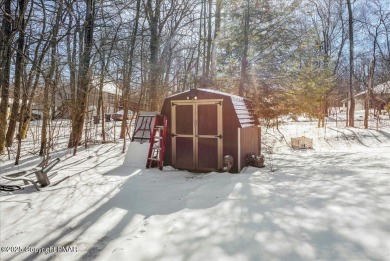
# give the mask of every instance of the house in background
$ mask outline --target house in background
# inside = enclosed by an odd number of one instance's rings
[[[108,81],[110,82],[105,82],[103,86],[103,102],[104,112],[107,114],[111,114],[116,112],[119,110],[121,99],[122,101],[122,92],[121,88],[118,84],[113,81]],[[97,80],[96,80],[92,82],[94,86],[92,89],[89,94],[88,100],[90,108],[93,106],[95,107],[93,108],[97,108],[98,101],[99,95],[99,89]],[[97,112],[93,113],[96,114]]]
[[[116,112],[119,107],[119,103],[121,99],[122,93],[119,86],[114,83],[116,82],[106,82],[103,86],[103,104],[104,110],[106,114],[110,114]],[[64,86],[62,91],[58,92],[56,99],[55,114],[55,118],[63,118],[68,119],[70,118],[71,98],[71,94],[68,86]],[[91,114],[96,115],[96,111],[98,102],[99,94],[99,89],[97,84],[97,80],[92,82],[93,86],[88,96],[88,110]]]
[[[41,102],[43,98],[43,93],[41,88],[37,88],[34,99],[33,100],[31,106],[31,110],[34,116],[35,115],[40,115],[41,118],[42,116],[43,103]],[[13,102],[14,104],[14,87],[15,86],[11,85],[9,91],[8,106],[7,111],[7,115],[6,116],[8,120],[10,118]],[[20,97],[19,102],[19,113],[21,108],[22,103],[22,99]],[[31,102],[27,99],[27,103]],[[1,101],[1,96],[0,98],[0,103]]]
[[[371,104],[370,108],[374,108],[377,110],[383,110],[386,105],[390,102],[390,81],[386,82],[378,85],[373,88],[370,103]],[[367,90],[360,92],[354,96],[355,98],[355,109],[356,111],[365,109]],[[349,99],[345,99],[341,101],[342,103],[342,109],[345,111],[350,104],[350,100]]]
[[[124,104],[124,100],[122,96],[122,85],[114,81],[106,81],[103,86],[103,106],[105,114],[114,114],[123,109]],[[56,100],[56,117],[61,118],[70,118],[71,96],[69,86],[62,87],[62,91],[58,92]],[[98,114],[97,110],[98,106],[99,90],[99,83],[96,79],[92,81],[92,86],[88,95],[88,111],[90,118]],[[145,103],[138,104],[138,96],[136,95],[128,102],[129,110],[134,112],[138,109],[142,111],[146,108]]]

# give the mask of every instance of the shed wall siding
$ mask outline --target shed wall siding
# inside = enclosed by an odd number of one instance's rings
[[[225,100],[224,99],[223,116],[223,156],[227,155],[231,155],[234,159],[234,164],[230,172],[235,173],[239,172],[238,165],[238,152],[237,154],[238,146],[238,134],[237,130],[239,126],[239,122],[235,116],[235,111],[232,103],[230,98]]]
[[[219,99],[223,100],[222,116],[223,136],[223,147],[222,156],[229,155],[233,156],[234,160],[234,164],[230,172],[235,173],[239,173],[244,166],[245,168],[245,155],[250,152],[259,152],[258,144],[260,143],[259,130],[257,127],[247,127],[241,129],[241,155],[239,160],[238,155],[238,128],[240,128],[240,119],[244,122],[247,118],[249,116],[247,112],[238,110],[236,107],[241,105],[236,101],[232,101],[231,97],[216,93],[199,91],[197,94],[197,100]],[[170,97],[165,99],[161,113],[166,115],[168,120],[167,136],[166,143],[164,163],[166,165],[172,165],[172,140],[171,136],[172,132],[172,126],[171,113],[172,109],[171,104],[171,100],[186,100],[190,93],[186,92],[181,94]],[[238,163],[240,160],[240,170]]]
[[[246,166],[246,162],[245,158],[248,153],[251,153],[260,154],[260,128],[258,127],[249,127],[247,128],[243,128],[241,129],[240,142],[240,149],[241,153],[240,157],[241,163],[241,169]]]
[[[172,125],[171,112],[172,110],[170,100],[166,99],[165,100],[162,109],[161,113],[167,116],[167,129],[165,146],[164,165],[172,165],[172,136],[171,138],[172,130]]]

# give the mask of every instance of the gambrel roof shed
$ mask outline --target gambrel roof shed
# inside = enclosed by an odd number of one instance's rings
[[[245,159],[246,153],[260,153],[260,131],[257,118],[253,111],[252,105],[250,101],[242,97],[218,91],[205,89],[193,89],[188,91],[170,96],[165,99],[162,110],[162,114],[166,115],[168,120],[168,126],[164,161],[166,165],[171,165],[176,168],[202,172],[207,171],[220,171],[223,166],[223,157],[230,154],[234,159],[234,164],[231,172],[238,173],[246,164]]]

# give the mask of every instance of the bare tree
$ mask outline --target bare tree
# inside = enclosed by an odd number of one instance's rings
[[[150,55],[150,62],[149,85],[150,96],[151,110],[155,112],[158,108],[157,99],[157,93],[159,74],[160,69],[158,63],[159,54],[160,38],[160,32],[159,30],[163,25],[160,20],[162,0],[147,0],[145,8],[146,13],[150,28],[150,43],[149,47]]]
[[[5,154],[5,143],[7,123],[7,118],[6,116],[8,112],[10,79],[11,58],[12,52],[11,48],[13,35],[12,28],[13,19],[11,12],[11,0],[5,0],[2,10],[3,15],[1,31],[0,50],[1,59],[0,62],[0,86],[1,90],[0,113],[0,154]]]
[[[125,60],[129,61],[125,64],[124,86],[125,86],[123,98],[124,102],[124,106],[123,111],[124,111],[120,137],[124,139],[124,143],[126,143],[127,122],[128,116],[129,107],[130,89],[130,82],[132,77],[135,46],[137,38],[138,29],[140,13],[141,0],[137,0],[136,7],[136,11],[133,28],[132,33],[130,39],[129,53]]]
[[[149,98],[152,111],[158,111],[161,99],[157,98],[164,92],[158,91],[162,85],[162,55],[168,55],[172,51],[171,47],[175,45],[172,42],[177,34],[179,29],[186,25],[190,25],[192,21],[187,21],[183,23],[184,19],[190,15],[194,9],[195,4],[189,0],[178,0],[172,1],[154,0],[147,0],[146,4],[144,5],[146,16],[148,22],[150,35],[149,50],[149,69],[148,80]],[[169,66],[169,58],[168,60],[168,64],[163,64]]]
[[[330,68],[333,72],[333,76],[336,76],[340,63],[343,52],[343,48],[346,40],[343,15],[343,5],[342,1],[323,0],[321,1],[310,1],[310,3],[315,9],[315,15],[311,15],[311,19],[316,33],[316,44],[318,48],[318,54],[323,60],[318,64],[326,70]],[[318,127],[324,127],[325,123],[325,117],[328,113],[328,109],[330,100],[330,95],[336,86],[334,84],[324,95],[320,110],[318,114]]]
[[[85,22],[84,26],[84,37],[83,41],[84,45],[82,49],[80,64],[80,68],[79,72],[78,81],[77,96],[75,100],[77,106],[73,106],[72,119],[72,130],[68,146],[71,148],[74,148],[74,156],[77,152],[77,146],[81,143],[82,134],[87,106],[87,99],[89,90],[89,86],[91,81],[91,71],[90,64],[91,60],[93,44],[93,38],[95,11],[95,0],[86,0]]]
[[[21,95],[20,95],[22,80],[23,82],[24,59],[25,37],[26,23],[25,14],[27,7],[27,0],[19,0],[18,3],[19,16],[17,20],[18,20],[18,34],[17,47],[15,67],[15,76],[13,101],[10,119],[8,128],[6,136],[6,146],[11,147],[14,139],[16,127],[17,117],[19,112]]]
[[[61,20],[63,7],[63,0],[59,0],[56,4],[55,8],[57,12],[54,24],[52,28],[52,33],[50,41],[51,55],[50,60],[51,60],[48,73],[45,75],[44,79],[45,83],[44,88],[43,113],[42,129],[41,134],[41,145],[39,153],[39,156],[48,155],[48,150],[49,146],[47,146],[48,137],[47,136],[48,121],[51,121],[50,109],[53,105],[49,99],[49,91],[55,89],[55,80],[53,77],[56,69],[57,63],[57,45],[59,28]]]

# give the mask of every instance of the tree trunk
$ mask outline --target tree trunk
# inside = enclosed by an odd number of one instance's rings
[[[202,0],[201,5],[200,15],[199,24],[199,34],[198,36],[199,38],[197,46],[197,54],[195,72],[195,77],[197,77],[199,78],[200,65],[200,61],[202,50],[201,52],[202,34],[202,24],[204,15],[203,10],[203,8],[204,0]],[[195,81],[195,88],[197,88],[199,84],[199,82],[197,78]]]
[[[158,111],[158,100],[157,93],[159,78],[159,67],[158,63],[160,39],[159,34],[159,26],[160,16],[161,0],[156,0],[154,9],[152,5],[152,0],[148,0],[147,5],[147,11],[149,15],[150,37],[150,43],[149,47],[150,51],[150,62],[149,85],[151,110],[152,111]]]
[[[3,15],[1,32],[2,38],[0,41],[0,52],[1,56],[0,65],[0,87],[1,91],[0,114],[1,115],[0,120],[0,154],[5,154],[5,144],[7,125],[7,121],[9,98],[9,85],[10,75],[11,59],[12,29],[11,4],[11,0],[4,0],[2,9],[3,11]]]
[[[102,125],[102,133],[101,131],[102,139],[102,143],[106,142],[105,141],[105,128],[104,123],[105,119],[104,114],[103,94],[104,80],[104,75],[105,59],[105,55],[103,52],[102,63],[102,69],[100,73],[99,89],[98,102],[97,113],[96,117],[101,117]]]
[[[127,82],[123,85],[126,87],[125,90],[123,100],[124,98],[123,118],[121,128],[120,138],[124,138],[124,143],[126,143],[127,122],[127,118],[129,109],[128,104],[129,106],[130,92],[130,84],[132,76],[134,54],[136,41],[136,37],[138,30],[139,17],[140,13],[141,0],[137,0],[136,13],[136,15],[134,23],[135,23],[133,29],[131,37],[130,44],[129,57],[128,55],[129,62],[127,68],[126,76]]]
[[[346,127],[350,126],[349,125],[349,95],[347,92],[346,107]]]
[[[46,54],[49,49],[50,41],[46,41],[45,30],[44,26],[41,31],[40,37],[36,45],[34,52],[34,57],[28,77],[27,82],[24,86],[23,91],[23,97],[22,106],[20,114],[20,122],[19,135],[21,139],[25,139],[29,128],[31,111],[32,105],[36,92],[36,90],[39,84],[39,79],[42,72],[41,70],[43,61]],[[46,16],[44,16],[43,23],[46,23]],[[27,47],[30,43],[27,43]],[[42,42],[44,44],[42,47]]]
[[[49,98],[49,92],[55,88],[53,78],[55,71],[57,63],[56,58],[57,54],[56,49],[57,51],[57,39],[62,13],[63,0],[60,0],[56,9],[58,9],[56,16],[56,20],[53,29],[51,40],[51,62],[48,74],[45,78],[44,94],[43,109],[43,115],[41,137],[41,143],[39,155],[42,156],[47,155],[48,153],[49,146],[47,146],[47,126],[50,119],[50,109],[52,106],[51,102]]]
[[[74,15],[71,13],[67,16],[69,16],[69,23],[68,27],[66,40],[67,56],[67,63],[69,67],[69,78],[70,98],[70,102],[68,103],[71,121],[72,123],[76,121],[76,110],[75,106],[76,102],[76,90],[77,86],[76,79],[76,65],[77,43],[77,33],[80,33],[80,25],[77,19],[74,26],[73,23]],[[68,147],[73,147],[73,142],[69,141]],[[73,11],[72,4],[70,7],[70,12],[74,12]],[[74,31],[72,35],[72,30]],[[72,131],[71,136],[72,138]],[[72,28],[75,27],[75,29]],[[71,45],[72,42],[72,47]]]
[[[375,29],[375,34],[373,34],[374,39],[373,44],[373,59],[370,64],[368,76],[368,88],[366,96],[365,113],[364,121],[364,125],[367,130],[368,127],[369,114],[370,106],[370,101],[372,96],[374,96],[374,92],[372,91],[374,86],[374,78],[376,62],[376,54],[377,42],[379,31],[378,33],[379,27],[378,25]]]
[[[203,0],[202,2],[203,12],[203,31],[204,33],[202,41],[203,46],[202,67],[202,82],[204,82],[206,71],[206,66],[207,46],[207,24],[206,20],[207,16],[207,0]]]
[[[217,40],[219,36],[221,27],[221,16],[222,4],[222,0],[216,0],[215,22],[215,27],[214,36],[212,44],[211,64],[211,78],[213,79],[215,75],[216,67],[216,55],[217,49],[216,51],[217,44]]]
[[[374,52],[373,59],[370,65],[368,79],[368,88],[366,96],[366,102],[365,111],[364,124],[365,128],[368,128],[368,123],[370,106],[371,95],[373,94],[374,78],[375,69],[376,63],[376,56],[375,58],[376,50],[376,40],[375,38],[374,47]]]
[[[18,0],[19,8],[19,16],[20,26],[18,32],[19,36],[17,42],[17,48],[15,68],[14,97],[9,124],[6,136],[6,146],[8,147],[12,146],[16,129],[16,124],[20,106],[20,91],[23,74],[24,62],[24,56],[25,34],[25,19],[24,17],[26,9],[26,0]]]
[[[94,16],[95,0],[86,0],[86,12],[85,23],[84,40],[83,51],[81,55],[80,68],[76,101],[77,106],[78,107],[74,106],[74,118],[72,122],[72,130],[68,146],[69,147],[74,149],[73,155],[76,155],[77,151],[77,146],[81,143],[82,134],[87,106],[87,101],[91,76],[91,70],[90,66],[91,56],[93,45]]]
[[[207,45],[206,64],[206,68],[205,77],[207,81],[208,85],[209,83],[210,72],[211,60],[211,56],[212,38],[212,0],[208,0],[208,26]]]
[[[131,78],[130,73],[131,71],[129,63],[131,63],[129,60],[129,55],[126,51],[125,55],[123,73],[123,86],[124,90],[122,98],[123,102],[123,118],[121,124],[120,139],[124,139],[125,141],[125,131],[127,124],[126,125],[127,119],[128,105],[129,101],[130,89],[130,80]]]
[[[244,21],[244,43],[241,64],[241,76],[239,88],[239,96],[244,96],[246,91],[246,85],[248,81],[247,71],[248,69],[248,61],[247,61],[249,45],[249,18],[250,20],[249,11],[249,0],[247,2],[247,9],[245,10]]]
[[[354,119],[355,105],[354,88],[353,84],[354,66],[354,50],[353,21],[353,16],[351,4],[351,0],[347,0],[348,13],[349,21],[349,49],[350,53],[349,56],[349,65],[350,69],[349,80],[349,94],[350,98],[349,119],[349,127],[354,127]]]
[[[101,115],[102,110],[104,113],[103,104],[103,93],[104,81],[104,77],[103,73],[101,73],[99,81],[98,94],[98,99],[96,113],[96,117],[99,118],[102,114]]]
[[[41,156],[46,155],[47,132],[47,128],[49,119],[49,110],[50,106],[49,101],[49,89],[51,85],[50,81],[52,80],[50,79],[45,79],[44,91],[43,104],[43,116],[42,120],[41,139],[41,144],[39,154]]]

